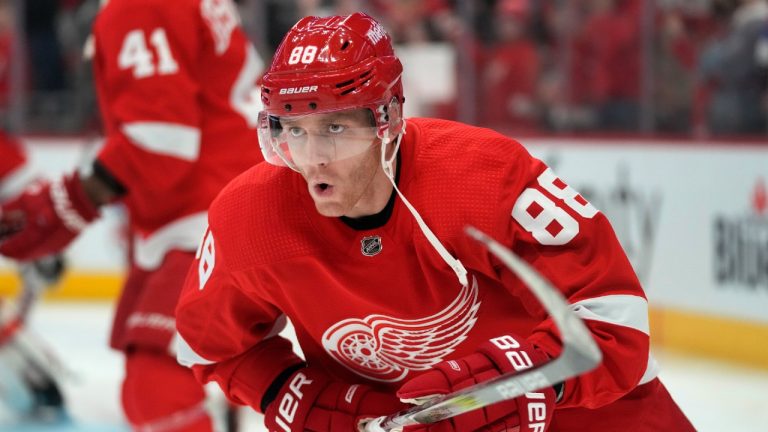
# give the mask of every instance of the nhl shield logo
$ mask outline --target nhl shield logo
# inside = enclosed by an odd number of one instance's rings
[[[363,255],[368,256],[374,256],[381,252],[382,248],[381,236],[370,236],[362,239],[361,242],[361,251]]]

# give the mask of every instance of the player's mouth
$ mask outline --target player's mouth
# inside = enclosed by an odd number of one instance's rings
[[[319,182],[313,184],[312,189],[313,195],[317,197],[328,197],[332,195],[334,190],[334,186],[328,183]]]

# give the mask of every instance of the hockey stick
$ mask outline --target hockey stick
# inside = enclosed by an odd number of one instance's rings
[[[0,400],[13,410],[28,414],[34,409],[34,415],[56,415],[64,404],[59,385],[59,378],[69,373],[64,366],[42,341],[26,328],[25,324],[31,309],[44,290],[58,281],[64,268],[62,257],[57,255],[43,258],[34,262],[21,264],[19,270],[23,286],[10,317],[0,322],[0,366],[4,373],[4,384],[10,387],[0,386]]]
[[[37,375],[49,376],[52,381],[55,377],[63,375],[66,371],[64,367],[47,347],[31,333],[25,330],[25,324],[32,306],[46,289],[57,282],[60,278],[64,268],[63,258],[59,255],[51,255],[33,262],[21,264],[19,273],[21,277],[23,287],[10,317],[3,317],[0,313],[0,349],[11,349],[16,351],[25,359],[28,366],[37,371]]]
[[[15,310],[11,317],[0,321],[0,347],[12,339],[17,331],[22,327],[33,305],[42,293],[44,291],[59,280],[64,268],[63,259],[59,254],[45,257],[33,262],[20,264],[19,271],[22,282],[22,289],[15,306]]]
[[[529,288],[548,312],[561,334],[563,349],[561,355],[548,363],[517,373],[505,374],[454,393],[437,397],[422,405],[382,418],[372,421],[365,426],[367,431],[379,430],[392,431],[402,430],[404,426],[432,423],[547,387],[549,387],[595,368],[602,359],[602,354],[582,320],[574,314],[564,298],[547,280],[528,264],[508,249],[476,228],[469,226],[465,228],[467,234],[482,244],[520,278]]]

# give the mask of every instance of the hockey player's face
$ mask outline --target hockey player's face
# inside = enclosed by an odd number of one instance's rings
[[[368,151],[376,139],[376,131],[371,113],[366,109],[353,109],[349,110],[278,118],[280,124],[272,144],[287,162],[296,169],[300,171],[308,167],[325,165],[338,161],[358,156]]]
[[[361,216],[369,212],[370,201],[380,195],[374,179],[380,170],[379,160],[380,144],[368,110],[359,109],[330,113],[323,113],[285,120],[281,120],[281,127],[286,135],[287,146],[293,163],[307,181],[309,192],[320,214],[330,217],[346,216],[353,217]]]

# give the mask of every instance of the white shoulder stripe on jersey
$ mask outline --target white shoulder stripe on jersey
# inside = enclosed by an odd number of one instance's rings
[[[139,268],[149,271],[155,270],[161,265],[166,254],[170,250],[175,249],[187,251],[195,251],[199,245],[201,233],[205,232],[207,225],[207,212],[198,212],[175,220],[163,226],[148,236],[134,235],[133,261]]]
[[[610,295],[585,300],[570,304],[576,314],[583,319],[605,322],[635,329],[649,336],[649,325],[647,301],[642,297],[630,295]],[[653,356],[649,352],[646,368],[643,375],[637,385],[645,384],[656,378],[659,372],[659,365]]]
[[[635,329],[649,335],[649,330],[648,309],[647,302],[644,298],[632,295],[609,295],[584,300],[570,304],[576,315],[586,320],[592,320],[605,322]]]
[[[259,75],[263,70],[264,66],[263,61],[253,46],[248,43],[244,65],[232,87],[230,98],[230,104],[246,121],[250,128],[256,128],[258,121],[258,114],[263,108],[263,104],[261,100],[259,87],[255,84]]]
[[[201,134],[198,128],[173,123],[161,122],[133,122],[124,124],[122,130],[138,147],[151,152],[191,161],[197,160],[200,150],[200,140]]]
[[[641,378],[638,384],[639,385],[645,384],[651,381],[657,377],[659,372],[660,368],[657,362],[653,356],[649,352],[648,362],[644,374]]]
[[[195,365],[210,365],[216,362],[208,360],[196,353],[177,331],[174,338],[177,362],[186,367],[191,367]]]

